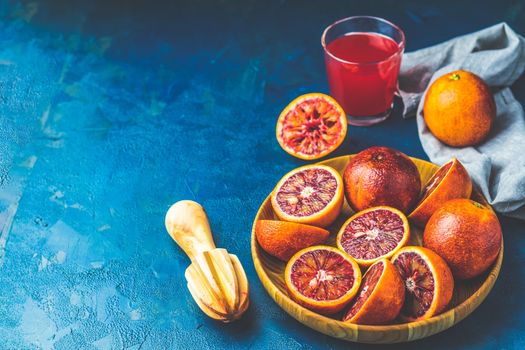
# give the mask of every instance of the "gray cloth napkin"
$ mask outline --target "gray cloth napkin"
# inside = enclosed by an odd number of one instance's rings
[[[404,103],[404,117],[412,117],[416,111],[420,141],[431,161],[442,165],[454,156],[462,162],[477,185],[494,209],[504,215],[525,219],[525,119],[523,109],[508,87],[518,79],[525,69],[525,38],[515,33],[505,22],[474,33],[458,37],[438,45],[405,54],[402,63],[399,81],[400,93]],[[426,126],[422,113],[424,97],[429,84],[442,75],[458,69],[468,70],[483,78],[493,91],[497,107],[497,118],[488,139],[476,147],[452,148],[442,143],[432,135]]]

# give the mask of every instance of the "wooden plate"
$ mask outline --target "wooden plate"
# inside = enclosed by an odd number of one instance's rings
[[[252,230],[251,243],[252,255],[256,271],[263,285],[269,294],[282,309],[300,322],[313,329],[333,337],[355,342],[370,343],[391,343],[406,342],[424,338],[443,331],[461,321],[476,309],[486,297],[492,288],[499,274],[503,256],[503,241],[499,256],[491,268],[480,277],[467,281],[457,281],[452,301],[444,313],[423,321],[396,324],[381,326],[367,326],[345,323],[333,318],[323,316],[300,306],[288,297],[283,279],[284,263],[264,252],[257,243],[255,236],[255,221],[265,219],[278,219],[273,210],[269,195],[261,206],[255,218]],[[335,238],[339,229],[346,219],[350,217],[352,211],[345,200],[342,212],[336,222],[328,228],[331,234],[327,244],[335,246]],[[426,183],[438,168],[436,165],[419,159],[412,158],[420,173],[422,184]],[[352,156],[343,156],[320,162],[336,169],[342,174],[348,162]],[[412,245],[420,245],[423,231],[411,226]],[[474,192],[473,198],[482,202],[487,202],[479,192]]]

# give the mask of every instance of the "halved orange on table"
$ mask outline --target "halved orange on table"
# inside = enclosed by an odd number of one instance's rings
[[[347,121],[345,112],[335,99],[325,94],[319,93],[310,93],[298,97],[288,104],[286,108],[282,111],[278,119],[276,129],[276,137],[280,145],[285,151],[291,155],[301,159],[308,160],[318,159],[327,155],[339,147],[344,140],[347,132]]]

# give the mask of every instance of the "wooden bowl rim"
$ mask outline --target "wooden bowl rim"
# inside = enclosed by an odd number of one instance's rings
[[[348,329],[354,332],[358,331],[371,332],[400,331],[404,331],[411,327],[412,330],[430,326],[437,323],[452,319],[452,323],[447,328],[453,326],[472,313],[484,300],[494,285],[499,275],[502,263],[504,251],[504,244],[502,238],[501,249],[499,255],[491,269],[487,274],[487,277],[476,291],[460,304],[453,308],[443,313],[425,320],[399,324],[385,325],[361,325],[345,322],[321,315],[303,307],[292,300],[287,294],[282,292],[273,282],[267,274],[259,258],[257,250],[258,244],[255,234],[255,224],[261,214],[262,209],[266,202],[270,200],[271,192],[261,204],[258,210],[252,225],[251,240],[251,247],[252,257],[256,271],[263,285],[272,299],[286,312],[291,316],[297,319],[295,315],[285,310],[277,299],[273,295],[278,294],[285,303],[291,304],[300,309],[305,318],[313,318],[327,323],[336,324],[340,327]],[[343,158],[354,156],[352,155],[341,156],[328,159],[317,164],[323,164]],[[410,157],[410,158],[419,162],[423,162],[432,167],[439,168],[436,164],[421,159]],[[465,311],[462,317],[456,318],[455,313]],[[304,322],[299,321],[314,330],[321,331]],[[470,310],[467,309],[473,305]]]

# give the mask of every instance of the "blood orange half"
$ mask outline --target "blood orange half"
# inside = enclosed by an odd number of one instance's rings
[[[327,166],[321,165],[310,165],[295,169],[284,176],[278,183],[271,196],[271,201],[274,211],[281,220],[313,225],[321,227],[325,227],[329,225],[336,219],[340,212],[343,202],[343,182],[341,177],[337,170]]]
[[[356,214],[346,221],[340,230],[337,237],[337,246],[356,260],[358,264],[365,267],[370,265],[382,258],[389,258],[398,250],[405,245],[410,236],[410,228],[407,220],[404,214],[400,211],[394,208],[385,206],[380,206],[367,209]]]
[[[336,313],[341,310],[350,302],[357,292],[361,281],[361,273],[358,265],[351,257],[333,247],[325,246],[315,246],[301,250],[290,259],[285,270],[285,283],[291,298],[301,305],[316,312],[327,315]]]
[[[460,161],[454,158],[438,169],[425,186],[421,199],[412,213],[408,217],[409,220],[420,227],[424,227],[433,213],[446,202],[449,200],[459,198],[469,198],[472,191],[472,183],[469,174]]]
[[[300,96],[291,102],[281,113],[277,121],[276,134],[277,139],[281,147],[288,153],[296,157],[307,160],[317,159],[327,155],[336,149],[343,141],[346,135],[347,129],[347,122],[345,113],[341,107],[334,99],[327,95],[320,93],[311,93]]]
[[[351,304],[342,321],[359,324],[372,325],[387,324],[395,319],[398,315],[403,305],[405,298],[405,289],[404,284],[397,270],[389,260],[385,259],[381,259],[374,264],[369,268],[364,276],[359,290],[357,296]]]
[[[401,313],[401,318],[407,321],[411,321],[427,319],[442,312],[449,303],[452,298],[454,286],[454,282],[451,270],[443,259],[438,255],[429,249],[417,246],[407,246],[398,251],[392,258],[392,262],[399,272],[405,285],[405,301]]]
[[[293,255],[302,249],[323,243],[329,236],[329,231],[315,226],[276,220],[258,220],[255,225],[255,231],[257,240],[261,247],[269,254],[278,258],[283,261],[287,262]]]

